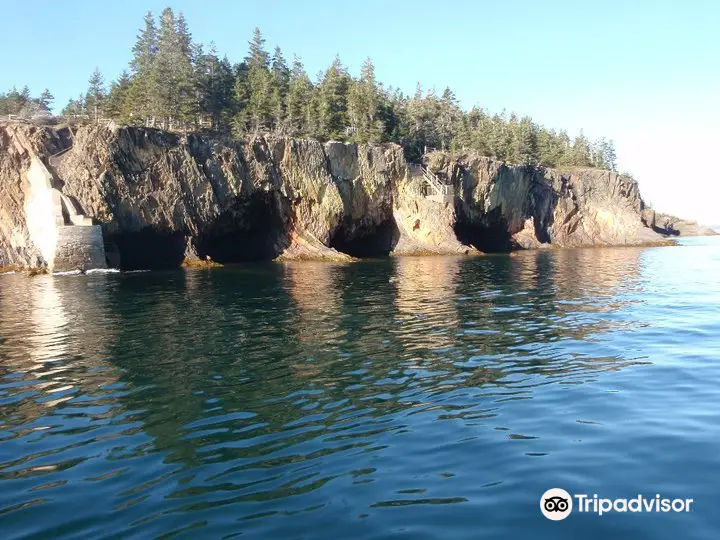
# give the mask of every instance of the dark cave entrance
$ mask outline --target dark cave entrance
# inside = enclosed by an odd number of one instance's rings
[[[176,268],[180,266],[184,258],[185,248],[185,238],[182,232],[161,231],[151,227],[147,227],[139,231],[119,233],[110,236],[106,241],[106,256],[112,266],[119,266],[121,270],[159,270]]]
[[[396,243],[399,234],[394,220],[387,220],[379,225],[352,229],[346,224],[342,224],[332,235],[329,242],[329,247],[356,258],[375,258],[388,256]]]
[[[275,202],[270,194],[263,193],[239,199],[233,207],[219,216],[199,237],[196,244],[198,255],[202,258],[208,256],[214,261],[221,263],[236,263],[266,260],[271,260],[278,256],[282,249],[282,241],[284,234],[284,222]]]
[[[483,216],[482,220],[478,223],[473,223],[462,213],[462,209],[458,208],[458,219],[455,224],[454,228],[457,239],[464,244],[472,246],[483,252],[490,253],[496,253],[509,252],[514,248],[513,243],[506,220],[501,216],[500,209],[495,209]]]
[[[497,253],[510,252],[513,248],[512,240],[507,228],[501,225],[487,226],[467,224],[461,222],[457,222],[454,228],[457,239],[463,244],[470,245],[485,253]]]

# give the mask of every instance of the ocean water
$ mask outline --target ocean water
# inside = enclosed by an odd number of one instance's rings
[[[75,276],[0,276],[0,537],[8,538],[359,538],[718,538],[720,479],[720,240],[716,238],[685,239],[679,247],[553,250],[471,258],[437,257],[364,261],[348,265],[320,263],[258,264],[215,270]],[[549,521],[540,511],[541,496],[550,487],[601,498],[692,498],[690,512],[612,513],[573,512],[563,521]]]

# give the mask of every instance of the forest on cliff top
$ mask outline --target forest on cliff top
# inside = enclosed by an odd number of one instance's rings
[[[338,57],[312,81],[298,56],[289,63],[278,46],[270,54],[260,30],[256,29],[250,41],[248,54],[241,62],[233,63],[210,47],[194,42],[185,17],[167,7],[156,20],[152,13],[147,13],[132,51],[132,59],[126,71],[107,86],[99,67],[92,75],[86,92],[71,100],[62,111],[63,116],[90,121],[112,119],[121,124],[146,126],[178,131],[205,131],[239,137],[260,133],[352,142],[396,142],[403,145],[409,159],[418,159],[428,147],[454,151],[474,151],[487,156],[513,163],[553,167],[574,166],[617,169],[613,142],[606,139],[590,140],[581,133],[572,139],[565,130],[548,129],[528,117],[505,112],[491,114],[481,107],[463,110],[451,89],[445,88],[440,94],[434,89],[423,90],[420,83],[412,96],[377,81],[372,60],[366,59],[358,77],[353,77]],[[27,87],[0,94],[0,115],[16,115],[27,118],[50,112],[54,98],[48,89],[34,99]]]

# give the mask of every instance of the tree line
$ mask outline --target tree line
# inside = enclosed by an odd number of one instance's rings
[[[411,96],[377,81],[373,62],[368,58],[362,65],[359,76],[353,77],[337,55],[328,68],[311,79],[297,55],[289,63],[278,46],[269,52],[259,28],[254,30],[247,55],[241,62],[233,63],[219,54],[213,45],[207,48],[193,41],[187,22],[182,14],[167,7],[157,19],[148,12],[133,48],[129,68],[107,87],[99,68],[92,74],[87,91],[68,103],[62,114],[88,117],[92,119],[111,118],[120,123],[185,131],[205,130],[240,137],[261,133],[353,142],[396,142],[404,145],[408,159],[417,160],[428,147],[459,152],[473,150],[487,156],[520,164],[551,166],[578,166],[617,169],[613,142],[606,139],[590,140],[581,133],[571,138],[566,131],[545,128],[529,117],[504,112],[493,114],[479,107],[463,110],[453,92],[448,87],[441,93],[419,86]]]
[[[12,88],[9,92],[0,93],[0,116],[16,116],[29,119],[39,116],[47,116],[51,115],[52,104],[54,100],[54,96],[46,89],[37,97],[32,97],[29,89],[26,85],[20,92],[16,88]]]

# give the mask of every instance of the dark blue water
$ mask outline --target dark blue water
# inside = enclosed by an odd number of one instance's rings
[[[720,241],[700,238],[678,247],[543,251],[479,258],[405,258],[340,265],[310,263],[253,265],[209,271],[52,277],[0,276],[0,533],[3,538],[36,537],[73,538],[178,536],[188,538],[534,538],[718,538],[720,522]],[[610,498],[639,495],[695,499],[691,513],[599,515],[575,512],[562,522],[547,521],[539,511],[540,494],[553,487]]]

